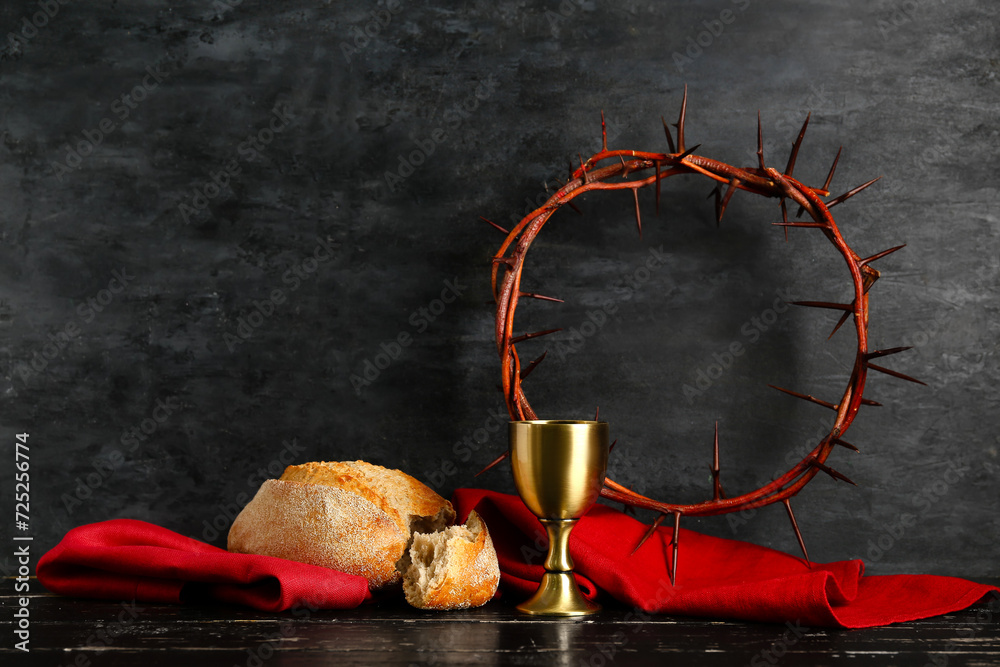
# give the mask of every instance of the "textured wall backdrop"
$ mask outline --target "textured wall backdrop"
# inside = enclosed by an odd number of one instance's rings
[[[864,409],[847,436],[863,453],[838,450],[829,462],[860,484],[858,489],[820,476],[798,497],[797,516],[815,559],[865,558],[871,573],[922,572],[984,577],[1000,575],[998,552],[1000,225],[997,215],[1000,7],[985,0],[610,2],[588,0],[487,2],[242,0],[6,1],[0,9],[0,132],[0,407],[2,534],[14,533],[14,442],[16,433],[30,433],[31,531],[38,555],[76,525],[114,517],[136,517],[223,545],[232,514],[288,462],[362,459],[411,472],[445,494],[464,484],[512,490],[507,467],[473,477],[507,445],[488,285],[490,258],[503,237],[477,216],[509,226],[566,175],[568,164],[600,147],[600,111],[606,112],[611,147],[666,151],[660,118],[675,119],[684,83],[689,85],[688,143],[706,156],[742,165],[755,164],[757,110],[762,114],[766,158],[780,167],[807,111],[813,114],[795,175],[818,186],[842,144],[834,195],[880,174],[883,180],[834,212],[846,239],[862,255],[908,243],[878,264],[884,275],[872,292],[873,347],[914,346],[886,364],[927,381],[928,387],[872,376],[866,393],[886,405]],[[707,180],[687,175],[667,181],[658,218],[649,192],[642,192],[645,234],[638,239],[628,193],[586,197],[551,222],[531,253],[527,282],[567,303],[532,302],[518,310],[518,329],[564,328],[559,334],[524,345],[524,356],[549,355],[525,386],[543,418],[591,418],[597,405],[619,442],[610,466],[613,477],[655,498],[692,502],[708,497],[712,429],[719,421],[725,487],[732,493],[760,486],[829,428],[831,412],[767,389],[769,382],[837,401],[850,369],[854,333],[848,327],[826,342],[837,313],[786,307],[789,299],[842,299],[848,288],[846,268],[819,233],[794,229],[785,243],[776,202],[738,194],[717,229]],[[745,515],[691,521],[690,528],[797,551],[780,506]]]

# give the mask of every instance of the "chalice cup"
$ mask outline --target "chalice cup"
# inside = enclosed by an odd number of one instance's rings
[[[573,574],[574,564],[569,553],[568,542],[571,531],[578,521],[596,501],[604,482],[609,449],[609,429],[606,421],[532,420],[509,422],[509,448],[514,482],[520,496],[528,508],[540,521],[547,531],[549,545],[542,582],[533,596],[516,608],[521,612],[536,615],[575,616],[596,613],[601,607],[582,596]]]

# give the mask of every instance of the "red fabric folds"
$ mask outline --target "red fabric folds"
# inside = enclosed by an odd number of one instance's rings
[[[649,527],[611,508],[596,504],[574,529],[569,540],[578,580],[585,595],[593,599],[600,589],[620,601],[648,612],[769,622],[794,622],[804,626],[860,628],[918,619],[959,610],[1000,589],[957,578],[925,575],[864,576],[861,560],[808,565],[799,557],[743,542],[703,535],[681,528],[677,586],[670,585],[669,570],[673,527],[660,526],[636,554],[630,553]],[[534,591],[542,577],[546,543],[544,528],[518,497],[475,489],[458,489],[452,500],[462,521],[473,508],[483,517],[493,538],[502,570],[502,585],[511,597],[526,597]]]
[[[266,611],[280,611],[293,608],[330,609],[356,607],[371,597],[365,578],[321,567],[265,556],[232,553],[146,522],[128,519],[117,519],[81,526],[69,531],[58,545],[41,558],[37,567],[38,580],[51,592],[69,596],[162,603],[178,603],[194,598],[239,604]]]

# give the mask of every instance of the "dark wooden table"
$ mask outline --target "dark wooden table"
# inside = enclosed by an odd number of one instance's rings
[[[0,597],[4,610],[0,631],[4,636],[0,657],[1,665],[119,665],[132,667],[222,665],[261,667],[265,665],[462,665],[483,664],[597,667],[604,665],[788,665],[893,665],[923,667],[1000,665],[1000,601],[982,602],[965,611],[920,621],[852,631],[661,616],[648,617],[627,607],[607,605],[598,615],[578,620],[536,619],[519,615],[511,605],[497,600],[477,610],[426,614],[395,600],[348,611],[298,611],[274,614],[221,605],[169,606],[73,599],[48,595],[36,580],[31,580],[29,653],[13,650],[13,612],[18,606],[11,579],[0,582]]]

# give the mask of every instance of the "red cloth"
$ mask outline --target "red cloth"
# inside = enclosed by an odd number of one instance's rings
[[[673,527],[661,526],[633,556],[629,554],[649,527],[614,509],[596,504],[571,532],[569,544],[577,578],[586,597],[594,598],[601,589],[616,599],[647,612],[771,622],[792,622],[811,627],[861,628],[918,619],[960,610],[1000,589],[952,577],[920,575],[863,576],[863,563],[859,560],[807,565],[804,560],[775,550],[738,541],[707,536],[681,528],[676,587],[670,585],[669,568]],[[452,499],[461,520],[474,508],[487,524],[500,560],[503,588],[510,597],[522,598],[532,594],[542,578],[546,544],[544,528],[518,497],[475,489],[458,489]]]
[[[232,553],[146,522],[128,519],[117,519],[81,526],[69,531],[58,545],[40,559],[36,571],[39,581],[52,592],[69,596],[142,601],[153,603],[177,603],[193,598],[208,598],[223,602],[240,604],[267,611],[280,611],[303,606],[313,609],[353,608],[370,598],[367,582],[363,577],[273,557]]]
[[[955,578],[924,575],[864,576],[861,560],[807,566],[802,559],[767,548],[681,529],[677,586],[669,582],[672,528],[661,526],[638,552],[629,554],[648,527],[607,506],[596,505],[571,532],[570,547],[579,581],[586,597],[595,598],[601,590],[622,602],[648,612],[772,622],[795,622],[804,626],[860,628],[928,617],[963,609],[998,588]],[[232,553],[145,522],[120,518],[72,529],[56,547],[42,557],[37,568],[38,579],[49,590],[63,595],[174,604],[204,597],[275,612],[303,605],[314,609],[353,608],[372,598],[362,577],[272,557]],[[537,588],[547,545],[543,528],[518,497],[475,489],[459,489],[452,499],[462,521],[475,508],[487,523],[500,560],[503,588],[511,599],[525,598]]]

